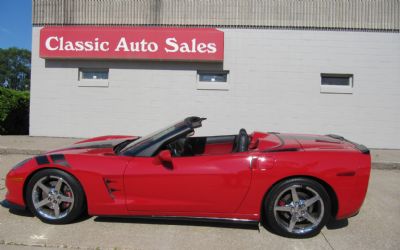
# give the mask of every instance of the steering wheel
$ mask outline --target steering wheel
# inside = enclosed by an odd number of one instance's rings
[[[171,143],[167,145],[167,149],[171,152],[171,155],[176,156],[178,155],[178,152],[176,148],[173,144],[174,143]]]
[[[167,148],[172,152],[170,153],[174,156],[180,156],[182,155],[184,151],[184,148],[185,140],[179,139],[167,145]]]

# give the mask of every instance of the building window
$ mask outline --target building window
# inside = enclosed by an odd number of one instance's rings
[[[227,82],[227,73],[225,72],[198,72],[199,76],[199,81],[202,82]]]
[[[229,90],[228,79],[229,70],[222,70],[220,71],[197,71],[197,89],[206,90]]]
[[[108,87],[109,69],[100,69],[94,68],[96,69],[90,68],[92,69],[84,68],[80,68],[79,70],[78,83],[79,81],[78,86],[89,87]]]
[[[352,94],[353,92],[353,74],[342,74],[322,73],[321,76],[321,81],[320,92],[323,93],[328,93],[347,94]]]

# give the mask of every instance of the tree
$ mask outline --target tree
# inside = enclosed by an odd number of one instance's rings
[[[16,90],[29,90],[30,86],[30,75],[31,57],[31,53],[29,50],[16,48],[17,47],[13,47],[6,49],[0,49],[0,86]]]
[[[29,134],[29,91],[19,91],[13,90],[6,88],[0,86],[0,135],[25,134]]]

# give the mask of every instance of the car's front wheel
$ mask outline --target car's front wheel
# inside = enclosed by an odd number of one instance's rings
[[[83,213],[85,205],[85,197],[82,188],[77,180],[69,174],[63,171],[56,169],[45,169],[34,174],[27,184],[25,196],[26,201],[29,208],[38,218],[44,222],[52,224],[64,224],[69,223],[78,218]]]
[[[323,186],[319,183],[313,180],[305,178],[294,178],[280,182],[271,189],[266,198],[264,204],[265,219],[268,227],[277,234],[288,237],[301,238],[311,237],[319,233],[329,220],[331,211],[331,203],[329,195]]]

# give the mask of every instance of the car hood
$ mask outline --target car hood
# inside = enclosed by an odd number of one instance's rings
[[[47,152],[47,154],[97,154],[110,155],[114,155],[113,148],[118,144],[127,140],[135,140],[141,137],[136,136],[123,136],[119,135],[117,136],[105,136],[92,138],[76,142],[76,143],[68,147],[63,148]]]

